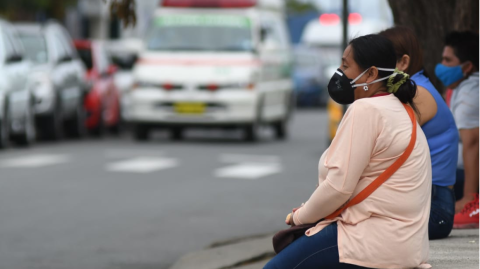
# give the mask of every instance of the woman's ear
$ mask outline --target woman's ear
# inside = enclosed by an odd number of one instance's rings
[[[408,69],[410,62],[410,57],[406,54],[404,54],[401,58],[401,59],[397,61],[396,68],[403,72],[404,72]]]
[[[367,73],[368,75],[366,81],[366,83],[369,83],[375,80],[376,78],[377,80],[378,73],[378,69],[375,67],[371,67]]]

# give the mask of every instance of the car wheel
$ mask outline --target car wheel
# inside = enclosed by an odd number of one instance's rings
[[[172,129],[171,127],[170,133],[171,139],[177,141],[183,140],[184,136],[183,135],[183,128],[179,127],[173,127]]]
[[[61,114],[62,112],[59,101],[57,101],[55,105],[55,109],[52,113],[41,120],[40,123],[39,129],[45,139],[55,141],[61,140],[64,136],[63,128],[62,123],[63,123]]]
[[[149,134],[150,130],[149,129],[146,125],[140,124],[135,124],[133,128],[133,136],[134,140],[139,141],[147,141],[149,138]]]
[[[100,112],[98,124],[95,128],[91,130],[91,134],[99,138],[104,136],[105,134],[105,128],[106,130],[105,121],[104,112],[103,108],[100,108]]]
[[[77,105],[74,118],[67,122],[67,131],[71,137],[79,138],[83,138],[86,134],[86,126],[85,122],[86,116],[86,112],[83,106],[83,102],[82,102]]]
[[[9,145],[10,133],[9,123],[10,121],[9,117],[8,108],[9,107],[5,106],[5,111],[3,119],[0,122],[0,148],[4,149],[5,148]]]
[[[123,124],[121,112],[121,111],[120,107],[117,112],[118,113],[117,117],[117,121],[114,125],[109,128],[110,133],[111,133],[117,136],[121,134],[123,129]]]
[[[25,146],[29,146],[33,144],[35,142],[36,138],[35,117],[33,109],[33,102],[31,102],[29,107],[26,112],[24,120],[24,132],[21,134],[14,137],[15,142],[20,145]]]

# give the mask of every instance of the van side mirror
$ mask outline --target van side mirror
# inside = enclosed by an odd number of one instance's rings
[[[269,30],[266,28],[262,27],[260,31],[260,41],[263,43],[266,39],[269,33]]]

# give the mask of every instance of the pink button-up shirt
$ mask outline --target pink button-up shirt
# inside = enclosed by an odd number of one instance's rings
[[[306,232],[307,236],[315,235],[333,221],[338,223],[338,245],[340,262],[375,268],[413,268],[427,261],[429,253],[428,228],[432,179],[430,154],[426,138],[421,128],[417,125],[417,138],[413,152],[399,170],[372,194],[359,204],[348,208],[335,220],[322,221],[315,227]],[[391,165],[406,149],[411,137],[412,123],[404,107],[394,95],[373,98],[366,98],[355,101],[348,109],[340,125],[336,136],[331,145],[324,153],[319,162],[319,185],[310,198],[294,215],[295,224],[314,223],[332,213],[366,187]]]

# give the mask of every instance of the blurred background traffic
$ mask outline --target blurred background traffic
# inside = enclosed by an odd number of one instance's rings
[[[31,145],[37,140],[59,140],[65,137],[82,138],[89,134],[99,138],[108,133],[118,134],[129,127],[135,140],[147,140],[152,130],[160,128],[169,130],[172,138],[181,140],[185,127],[214,127],[244,129],[244,140],[257,141],[259,125],[271,125],[278,139],[287,137],[287,125],[294,107],[325,107],[329,101],[326,86],[331,75],[339,65],[342,49],[342,2],[329,0],[307,1],[177,1],[142,0],[135,3],[136,22],[128,25],[117,16],[110,3],[100,0],[50,1],[3,1],[0,5],[1,15],[3,70],[1,108],[1,133],[0,146],[5,147],[12,141],[20,145]],[[387,2],[383,0],[351,1],[347,20],[349,25],[348,36],[358,36],[379,31],[393,25],[393,19]]]

